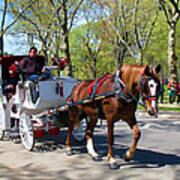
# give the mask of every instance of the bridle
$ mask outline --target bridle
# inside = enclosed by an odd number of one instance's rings
[[[141,89],[141,93],[140,94],[142,98],[143,102],[139,102],[139,95],[138,97],[133,95],[131,92],[124,83],[119,76],[119,71],[117,70],[115,74],[114,82],[114,86],[116,97],[119,99],[123,98],[122,99],[129,103],[133,101],[133,100],[141,105],[141,106],[146,107],[146,104],[144,102],[145,100],[154,101],[158,102],[157,101],[159,95],[159,91],[154,96],[150,95],[146,95],[145,90],[146,92],[146,82],[152,80],[158,81],[153,77],[153,72],[151,76],[144,77],[146,76],[142,75],[138,84],[139,89]],[[125,94],[122,89],[122,87],[126,89],[129,95]]]
[[[145,90],[146,92],[146,82],[151,81],[149,80],[154,80],[155,82],[158,81],[158,85],[160,84],[159,80],[157,80],[153,77],[153,73],[152,76],[147,76],[146,78],[143,74],[141,77],[138,85],[139,87],[139,89],[143,90],[141,91],[141,95],[143,102],[146,100],[153,101],[157,101],[159,96],[160,89],[159,88],[157,92],[156,95],[146,95]]]

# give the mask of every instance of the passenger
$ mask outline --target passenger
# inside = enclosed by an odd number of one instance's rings
[[[34,81],[47,79],[50,75],[50,71],[46,69],[45,68],[45,62],[43,61],[38,60],[37,55],[37,48],[35,47],[31,47],[29,52],[29,56],[26,57],[21,60],[19,66],[20,71],[23,75],[24,79],[27,80]]]
[[[10,64],[12,65],[8,67],[8,72],[5,77],[3,77],[2,85],[3,89],[3,93],[6,97],[8,102],[15,93],[16,91],[16,86],[18,82],[19,78],[17,69],[16,68],[16,63],[12,63],[14,64]]]
[[[8,78],[3,78],[3,84],[2,85],[3,89],[3,93],[6,97],[8,102],[10,100],[15,93],[15,87],[18,81],[18,79],[16,76],[15,78],[7,77]]]

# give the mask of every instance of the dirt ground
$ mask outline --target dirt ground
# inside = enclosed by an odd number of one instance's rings
[[[5,180],[24,180],[28,179],[35,180],[53,180],[57,179],[66,180],[94,180],[98,179],[117,180],[121,179],[124,180],[163,180],[176,180],[180,179],[180,112],[160,112],[159,118],[153,118],[148,116],[143,112],[139,111],[137,114],[138,124],[141,130],[142,134],[141,138],[139,142],[135,156],[133,160],[129,162],[125,162],[123,159],[123,155],[131,144],[132,140],[132,132],[124,122],[120,121],[115,125],[115,136],[114,153],[120,167],[118,170],[110,170],[107,163],[107,151],[108,149],[106,132],[107,134],[106,122],[104,121],[101,127],[99,122],[95,130],[95,134],[94,138],[96,151],[102,156],[103,160],[100,162],[94,162],[88,155],[85,147],[85,143],[79,144],[73,141],[73,145],[75,154],[69,157],[65,153],[65,147],[66,129],[62,129],[60,135],[52,136],[45,135],[45,138],[41,139],[36,142],[36,146],[34,152],[29,152],[19,143],[15,143],[11,140],[0,141],[0,179]]]

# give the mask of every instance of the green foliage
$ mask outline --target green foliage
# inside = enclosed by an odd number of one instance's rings
[[[79,17],[76,14],[73,28],[67,31],[68,38],[70,42],[70,54],[72,61],[74,76],[80,79],[89,79],[93,78],[93,61],[87,48],[86,43],[88,42],[93,54],[94,55],[100,42],[102,41],[102,46],[98,54],[96,65],[97,77],[107,72],[111,73],[115,71],[116,67],[116,55],[115,50],[118,49],[121,53],[124,45],[120,40],[127,31],[129,39],[125,39],[126,43],[134,53],[134,56],[129,50],[125,52],[124,63],[135,64],[138,56],[138,47],[136,41],[134,26],[135,25],[134,18],[135,7],[134,4],[135,0],[119,0],[115,1],[103,0],[104,1],[99,0],[95,1],[91,0],[85,0],[79,10]],[[57,17],[56,10],[60,7],[58,1],[54,0],[55,6],[52,6],[51,1],[41,0],[36,1],[16,0],[11,0],[11,12],[16,18],[21,10],[31,2],[34,2],[33,5],[29,6],[17,22],[14,28],[14,32],[25,32],[32,38],[41,42],[42,44],[41,51],[46,50],[49,58],[63,55],[63,39],[65,34],[62,33],[62,24],[63,15],[59,10],[59,20]],[[162,77],[168,77],[168,51],[168,26],[164,15],[162,11],[159,11],[157,1],[142,0],[144,1],[139,1],[137,15],[137,26],[141,44],[142,45],[157,11],[159,15],[149,40],[148,47],[143,49],[144,57],[144,64],[156,65],[160,63],[163,69]],[[178,23],[176,29],[176,54],[178,58],[177,63],[178,70],[180,73],[180,45],[179,41],[180,37],[180,23]],[[73,13],[72,13],[78,1],[72,0],[67,2],[68,18],[69,27]],[[84,21],[82,22],[76,21],[80,17]],[[34,41],[29,41],[30,45]]]
[[[80,79],[91,79],[93,78],[92,63],[93,63],[91,58],[85,45],[85,41],[88,29],[87,25],[82,25],[72,31],[70,35],[70,44],[72,64],[75,68],[75,77],[77,77]],[[115,60],[112,54],[112,50],[109,45],[110,44],[103,41],[103,44],[100,52],[97,57],[97,62],[96,66],[97,72],[97,76],[103,75],[104,74],[108,72],[111,73],[115,70]],[[99,32],[100,35],[100,31],[98,31],[99,25],[97,24],[92,23],[93,27],[92,31],[94,31],[91,35],[93,36],[97,36],[95,32]],[[92,37],[90,42],[88,43],[92,43],[92,51],[94,47],[95,50],[99,39],[93,39],[93,37]]]
[[[163,14],[161,13],[156,23],[156,25],[153,31],[153,34],[149,43],[149,45],[145,53],[144,64],[149,64],[154,65],[161,64],[164,78],[165,77],[168,77],[168,35],[168,26]],[[177,58],[178,56],[177,65],[178,70],[180,73],[180,43],[178,43],[180,38],[180,21],[177,25],[176,30],[176,47],[175,49],[176,53]],[[180,76],[179,77],[180,79]]]

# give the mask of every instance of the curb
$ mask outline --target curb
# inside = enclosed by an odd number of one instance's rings
[[[156,119],[161,118],[167,118],[176,119],[180,120],[180,112],[172,111],[166,111],[160,110],[158,114],[158,118]],[[143,117],[146,118],[156,118],[153,116],[148,115],[148,113],[144,110],[138,110],[136,113],[137,116],[143,118]]]

